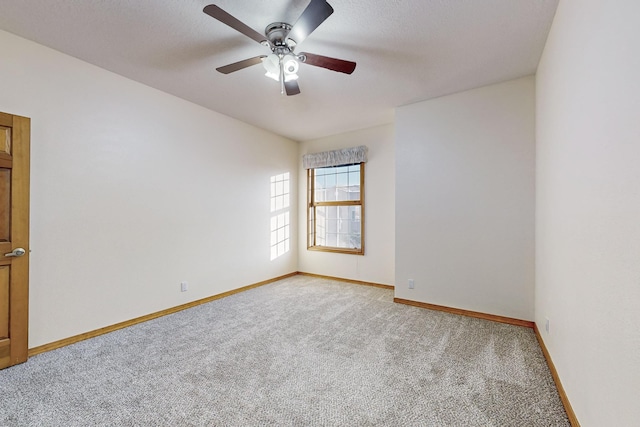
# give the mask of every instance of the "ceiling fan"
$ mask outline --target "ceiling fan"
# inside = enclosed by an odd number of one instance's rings
[[[203,11],[207,14],[270,49],[272,53],[268,55],[262,55],[247,59],[217,68],[220,73],[227,74],[258,64],[262,63],[266,71],[266,76],[280,82],[281,93],[289,96],[299,94],[300,90],[297,82],[299,63],[303,63],[347,74],[351,74],[355,69],[357,63],[349,61],[303,52],[297,54],[293,52],[295,48],[335,11],[325,0],[311,0],[310,4],[305,9],[294,25],[282,22],[271,23],[266,27],[264,35],[260,34],[219,7],[212,4],[205,7]]]

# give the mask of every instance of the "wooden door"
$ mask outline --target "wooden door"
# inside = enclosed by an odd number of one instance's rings
[[[0,112],[0,369],[27,361],[28,345],[28,310],[29,236],[29,171],[30,149],[30,119]]]

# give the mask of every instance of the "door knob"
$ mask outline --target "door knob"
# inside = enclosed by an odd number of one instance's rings
[[[25,249],[21,248],[17,248],[12,251],[13,252],[7,253],[4,255],[7,257],[20,257],[22,256],[26,253]]]

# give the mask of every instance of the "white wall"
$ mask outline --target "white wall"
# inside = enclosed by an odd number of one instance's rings
[[[638,23],[640,3],[634,0],[606,2],[591,0],[561,0],[537,73],[537,206],[536,323],[543,326],[546,318],[550,319],[550,333],[541,332],[581,426],[637,426],[640,419],[640,334],[637,329],[640,322],[640,27]]]
[[[30,343],[32,347],[298,270],[296,240],[289,254],[270,262],[270,177],[289,170],[293,176],[292,191],[297,187],[298,148],[297,144],[4,32],[0,32],[0,111],[32,117]],[[297,202],[294,197],[292,233],[296,233]],[[181,293],[178,286],[183,279],[189,282],[189,292]]]
[[[376,283],[394,285],[394,250],[395,246],[394,223],[394,133],[392,124],[368,129],[300,143],[299,162],[299,219],[300,229],[298,245],[299,249],[299,270],[304,272]],[[365,256],[312,251],[307,251],[306,230],[306,170],[302,169],[302,154],[352,147],[366,144],[368,148],[368,161],[365,166]]]
[[[527,77],[398,108],[396,116],[396,297],[400,298],[528,320],[533,320],[534,274],[534,172],[535,168],[534,115],[534,77]],[[408,289],[407,279],[415,279],[415,289]]]

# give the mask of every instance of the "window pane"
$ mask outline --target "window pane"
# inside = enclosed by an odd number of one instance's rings
[[[329,206],[325,208],[325,214],[327,219],[335,219],[337,218],[337,214],[338,208],[337,206]]]
[[[337,235],[334,233],[328,233],[326,236],[326,242],[325,246],[335,247],[339,246],[337,244]]]
[[[326,229],[327,233],[336,233],[338,230],[338,221],[335,219],[328,219],[326,223]]]
[[[360,172],[358,171],[356,172],[350,172],[349,175],[349,186],[358,186],[359,188],[360,182]]]
[[[338,173],[337,176],[337,186],[343,187],[348,185],[348,174],[346,173]]]
[[[325,184],[327,188],[331,188],[336,186],[336,175],[334,172],[326,177]]]
[[[316,169],[315,198],[315,202],[354,200],[359,200],[360,194],[360,164],[351,166],[324,168]]]
[[[318,206],[316,209],[317,213],[316,234],[316,244],[320,246],[328,246],[342,248],[361,249],[361,206]]]

